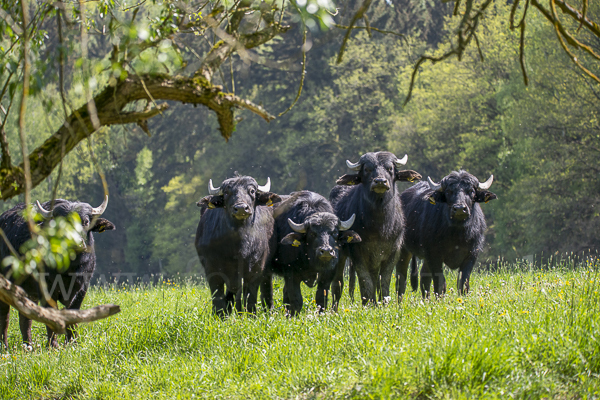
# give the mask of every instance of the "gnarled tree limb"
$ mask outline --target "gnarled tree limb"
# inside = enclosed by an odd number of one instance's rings
[[[195,104],[201,104],[213,110],[217,115],[222,136],[226,139],[230,137],[235,126],[234,108],[242,108],[251,111],[268,121],[275,118],[262,107],[232,94],[223,92],[220,86],[212,85],[201,77],[192,78],[162,74],[149,74],[139,76],[131,75],[114,86],[108,86],[105,90],[94,97],[100,126],[130,123],[144,121],[160,112],[166,106],[160,106],[145,112],[127,113],[121,112],[126,106],[139,100],[149,100],[149,94],[156,100],[169,100]],[[86,103],[71,114],[63,125],[39,147],[32,151],[29,157],[32,185],[36,185],[46,178],[60,162],[62,152],[56,151],[64,144],[65,154],[72,150],[78,143],[87,137],[88,133],[94,130]],[[22,165],[0,170],[0,191],[2,199],[7,199],[24,192],[24,175]]]
[[[8,281],[4,276],[0,275],[0,301],[12,306],[28,318],[45,324],[58,334],[64,334],[68,325],[84,322],[89,322],[101,319],[106,318],[120,312],[120,306],[111,304],[98,306],[90,309],[82,310],[59,310],[41,307],[29,299],[24,290]]]

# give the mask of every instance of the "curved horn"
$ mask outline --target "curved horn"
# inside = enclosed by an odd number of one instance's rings
[[[39,201],[40,200],[36,200],[36,205],[38,209],[40,214],[42,215],[44,219],[49,219],[52,215],[52,211],[48,211],[44,209]]]
[[[348,168],[356,171],[360,170],[361,166],[360,161],[356,163],[352,163],[351,161],[347,160],[346,159],[346,163]]]
[[[493,175],[491,175],[488,179],[488,180],[483,183],[479,183],[478,189],[486,190],[490,188],[493,182]]]
[[[264,193],[266,193],[270,192],[270,188],[271,184],[270,177],[268,177],[267,182],[264,186],[258,186],[258,191],[260,191]]]
[[[98,207],[94,208],[92,208],[92,215],[95,216],[99,216],[103,214],[107,207],[108,203],[108,195],[106,195],[104,200],[102,204]]]
[[[213,186],[212,179],[209,179],[208,190],[210,195],[221,195],[223,194],[220,187],[214,188]]]
[[[408,157],[406,153],[405,156],[401,159],[396,158],[396,161],[395,159],[394,164],[397,166],[395,167],[399,167],[406,164],[408,159]]]
[[[348,219],[349,220],[343,221],[340,220],[338,224],[338,230],[340,231],[344,231],[350,229],[350,228],[353,224],[355,220],[355,214],[351,214],[353,215]]]
[[[434,190],[436,191],[441,189],[441,184],[434,183],[428,175],[428,181],[430,189]]]
[[[306,233],[306,229],[304,225],[305,224],[297,224],[294,222],[289,218],[288,219],[288,223],[292,229],[293,230],[298,233]]]

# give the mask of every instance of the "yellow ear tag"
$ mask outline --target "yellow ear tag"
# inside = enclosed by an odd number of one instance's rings
[[[299,247],[301,244],[301,242],[297,240],[294,240],[292,244],[292,246],[297,247]]]
[[[487,195],[486,196],[484,200],[484,202],[486,205],[489,201],[491,196]]]
[[[273,204],[272,200],[270,198],[269,200],[266,204],[266,206],[271,207]]]
[[[432,205],[435,205],[436,203],[433,197],[429,197],[429,200]]]
[[[347,241],[348,243],[352,242],[353,238],[354,237],[350,236],[347,238]]]
[[[105,226],[103,225],[99,227],[98,232],[101,233],[105,231]]]
[[[208,203],[208,208],[211,209],[213,209],[217,207],[211,202]]]

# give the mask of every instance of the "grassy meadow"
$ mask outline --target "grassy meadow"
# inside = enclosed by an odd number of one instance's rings
[[[95,288],[88,293],[84,307],[105,303],[121,304],[122,312],[114,317],[80,327],[80,343],[49,351],[45,346],[45,326],[34,323],[34,350],[28,353],[21,348],[17,314],[12,311],[9,335],[10,351],[0,357],[0,399],[85,399],[298,398],[302,399],[321,398],[532,398],[585,399],[600,398],[600,361],[599,262],[574,269],[562,268],[533,271],[515,268],[492,273],[478,272],[473,275],[470,295],[459,297],[454,288],[441,300],[423,301],[417,293],[409,293],[400,305],[394,298],[388,306],[366,308],[349,302],[346,289],[339,313],[315,314],[312,291],[306,288],[305,310],[299,318],[287,319],[281,308],[281,282],[276,282],[277,309],[270,313],[260,312],[256,318],[236,314],[224,322],[212,316],[208,289],[199,284],[166,282],[157,285]],[[447,272],[449,287],[454,286],[456,275]]]

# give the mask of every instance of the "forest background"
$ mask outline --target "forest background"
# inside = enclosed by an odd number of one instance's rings
[[[339,176],[346,173],[345,160],[355,161],[366,151],[390,150],[400,157],[409,154],[407,167],[438,181],[452,170],[463,168],[483,180],[494,174],[493,190],[500,199],[482,206],[488,220],[487,245],[481,261],[599,250],[600,244],[600,129],[598,119],[600,88],[576,67],[558,45],[554,28],[534,10],[530,10],[526,39],[526,68],[530,84],[525,87],[519,60],[519,34],[509,29],[510,4],[496,2],[485,16],[477,36],[479,46],[469,46],[460,62],[456,58],[421,67],[410,102],[404,107],[414,63],[423,52],[442,54],[448,47],[447,40],[457,22],[452,17],[452,4],[429,0],[374,0],[369,10],[370,25],[399,35],[356,29],[347,44],[342,63],[336,62],[344,31],[337,28],[308,30],[306,72],[301,97],[292,110],[269,123],[246,111],[228,142],[219,135],[217,119],[209,109],[172,102],[169,109],[148,121],[148,134],[135,125],[105,127],[92,136],[94,150],[109,185],[110,201],[105,217],[114,222],[118,230],[97,236],[98,274],[130,273],[140,276],[152,274],[198,274],[201,269],[193,244],[200,211],[194,203],[204,196],[209,178],[217,183],[237,172],[253,176],[262,184],[270,177],[273,191],[282,194],[301,189],[313,190],[327,196]],[[301,81],[301,70],[285,71],[235,60],[231,65],[234,81],[226,67],[221,84],[277,115],[294,101]],[[36,95],[29,100],[27,121],[29,149],[39,145],[62,124],[56,75],[51,66],[34,83]],[[103,188],[84,141],[65,158],[57,197],[85,201],[97,206],[103,199]],[[257,52],[266,57],[273,53],[301,62],[302,35],[299,24],[283,35],[297,41],[298,46],[278,46],[278,39],[260,47]],[[184,68],[170,49],[161,49],[145,58],[147,70],[175,70]],[[32,199],[50,199],[57,171],[32,191]],[[10,143],[18,143],[17,113],[13,113],[5,127]],[[96,48],[107,46],[102,35],[89,36],[89,56],[93,60]],[[65,83],[70,96],[85,99],[77,79]],[[55,49],[56,32],[49,28],[45,48],[49,55]],[[21,200],[22,196],[3,202],[0,211],[5,211]],[[596,19],[599,8],[591,6],[587,14]],[[356,9],[360,2],[348,1],[343,7]],[[600,50],[597,40],[590,45]]]

